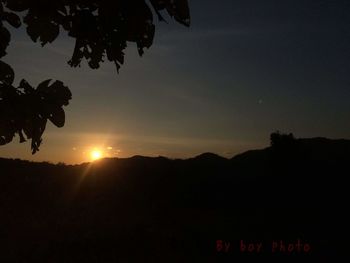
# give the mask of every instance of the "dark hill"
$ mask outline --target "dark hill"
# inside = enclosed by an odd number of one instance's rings
[[[214,162],[225,161],[227,159],[225,158],[213,153],[207,152],[208,153],[204,153],[197,156],[193,158],[192,159],[200,161],[207,162],[205,161]]]
[[[162,157],[146,157],[138,156],[122,159],[105,159],[97,162],[66,166],[0,158],[0,238],[3,245],[0,256],[0,262],[226,262],[252,260],[258,255],[237,252],[239,240],[255,240],[263,242],[267,248],[262,255],[277,262],[311,260],[333,261],[338,254],[344,229],[348,222],[347,210],[349,197],[346,171],[350,157],[350,141],[319,138],[307,139],[288,139],[275,140],[270,148],[245,152],[229,160],[209,152],[187,160],[173,160]],[[310,243],[314,253],[289,254],[283,253],[275,255],[268,252],[267,247],[274,239],[286,242],[296,242],[297,238]],[[216,251],[217,239],[230,241],[236,249],[227,254]]]

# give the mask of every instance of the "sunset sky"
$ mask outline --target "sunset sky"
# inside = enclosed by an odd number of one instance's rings
[[[245,150],[269,146],[269,133],[277,130],[294,133],[295,137],[309,137],[350,138],[350,5],[350,1],[302,0],[219,0],[189,0],[192,19],[192,27],[186,28],[168,19],[169,24],[157,22],[154,44],[141,59],[134,44],[130,44],[126,51],[126,62],[118,75],[113,64],[106,61],[99,70],[92,70],[84,62],[81,68],[71,68],[67,63],[73,52],[74,40],[63,33],[54,43],[41,48],[39,43],[32,43],[23,26],[18,30],[12,30],[12,41],[3,60],[14,68],[16,75],[16,86],[23,77],[35,86],[45,79],[61,79],[71,90],[74,97],[66,109],[66,126],[60,129],[49,123],[43,137],[43,143],[39,152],[32,156],[30,150],[30,141],[19,145],[17,137],[12,143],[0,147],[0,157],[5,157],[54,162],[79,163],[91,160],[91,151],[98,150],[107,157],[127,157],[135,155],[164,156],[175,158],[191,157],[204,152],[213,152],[229,158]]]

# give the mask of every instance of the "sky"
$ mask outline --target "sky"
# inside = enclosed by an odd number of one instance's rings
[[[226,157],[231,157],[246,150],[262,148],[269,146],[269,134],[277,130],[293,134],[297,137],[350,138],[350,73],[350,5],[350,1],[302,0],[219,0],[189,0],[191,15],[191,27],[187,28],[168,19],[169,24],[156,22],[156,33],[153,46],[140,58],[134,44],[130,43],[126,51],[126,61],[118,75],[113,64],[106,61],[98,70],[90,69],[84,61],[81,68],[71,68],[67,63],[73,53],[74,39],[62,34],[56,41],[41,48],[40,43],[33,43],[23,29],[12,30],[12,40],[3,61],[11,65],[16,73],[16,85],[23,78],[35,86],[46,79],[62,80],[71,90],[73,95],[70,105],[66,107],[66,125],[60,129],[49,123],[43,137],[43,143],[38,153],[31,155],[29,141],[20,145],[18,136],[12,143],[0,147],[0,157],[25,159],[38,161],[63,162],[72,164],[90,161],[92,149],[99,149],[105,157],[129,157],[134,155],[161,156],[172,158],[189,158],[204,152],[213,152]]]

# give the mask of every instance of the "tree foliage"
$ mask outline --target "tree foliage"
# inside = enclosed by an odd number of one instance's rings
[[[288,145],[292,145],[296,140],[293,134],[291,133],[288,134],[280,133],[278,130],[270,135],[270,138],[271,146],[274,147],[284,148],[288,146]]]
[[[67,63],[72,67],[77,67],[81,65],[82,60],[86,60],[90,68],[97,69],[106,59],[115,64],[118,71],[124,61],[124,52],[128,42],[136,43],[139,55],[142,56],[145,48],[151,47],[155,35],[154,13],[161,22],[165,20],[161,13],[165,11],[178,22],[186,26],[190,26],[190,16],[187,0],[113,0],[58,0],[54,1],[38,0],[0,0],[0,58],[6,55],[6,50],[12,37],[5,22],[15,28],[19,28],[24,24],[27,33],[33,42],[38,42],[43,46],[54,41],[62,32],[66,32],[70,37],[75,38],[75,47],[71,58]],[[15,75],[11,66],[0,60],[0,146],[12,141],[15,135],[18,134],[21,142],[25,141],[24,135],[32,141],[31,146],[33,155],[38,150],[42,140],[41,138],[48,119],[58,127],[63,127],[65,120],[65,114],[62,107],[68,105],[71,95],[69,89],[60,81],[51,82],[51,80],[43,81],[35,90],[27,81],[22,80],[17,88],[13,86]]]

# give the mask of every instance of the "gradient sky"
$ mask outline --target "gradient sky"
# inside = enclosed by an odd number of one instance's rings
[[[90,160],[89,153],[92,148],[101,148],[106,156],[127,157],[134,155],[163,156],[175,158],[186,158],[208,151],[229,157],[246,150],[268,146],[270,133],[276,130],[293,133],[297,137],[309,137],[350,138],[350,73],[350,1],[302,0],[219,0],[189,0],[193,25],[189,29],[175,23],[158,23],[154,43],[142,58],[138,57],[135,45],[130,44],[126,52],[126,62],[118,75],[112,63],[106,63],[98,70],[92,70],[84,62],[81,68],[73,69],[66,64],[73,52],[74,40],[63,33],[54,43],[41,48],[40,44],[31,42],[24,30],[12,30],[12,41],[3,60],[11,65],[16,73],[16,85],[23,77],[35,86],[42,81],[49,78],[62,80],[72,90],[73,98],[70,105],[66,108],[66,126],[60,130],[49,123],[39,152],[32,157],[29,142],[20,145],[17,137],[11,144],[0,147],[0,156],[42,161],[78,163]]]

